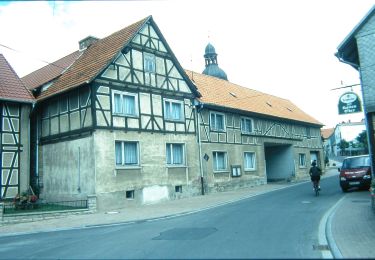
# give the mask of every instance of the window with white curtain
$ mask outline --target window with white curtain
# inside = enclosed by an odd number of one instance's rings
[[[116,140],[115,145],[116,166],[135,166],[139,165],[139,144],[138,142],[128,141],[117,141]]]
[[[299,167],[306,167],[306,155],[301,153],[299,155]]]
[[[253,152],[245,152],[244,155],[244,169],[247,170],[255,170],[255,153]]]
[[[210,115],[210,126],[211,130],[218,131],[225,131],[225,115],[221,113],[211,112]]]
[[[169,120],[178,121],[182,121],[183,119],[183,104],[181,101],[171,100],[165,100],[164,103],[164,107],[165,119]]]
[[[248,118],[241,118],[241,132],[244,133],[251,133],[253,130],[253,124],[252,119]]]
[[[184,165],[185,160],[184,159],[184,144],[168,143],[166,145],[166,152],[167,164],[170,165]]]
[[[213,167],[214,171],[222,171],[227,170],[227,153],[225,152],[213,152]]]
[[[138,104],[137,100],[138,100],[137,94],[125,92],[115,91],[113,91],[113,113],[118,115],[133,116],[138,116]]]
[[[153,54],[148,53],[144,53],[144,71],[147,72],[151,73],[155,73],[155,55]]]

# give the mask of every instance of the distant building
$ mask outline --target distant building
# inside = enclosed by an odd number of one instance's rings
[[[330,157],[334,154],[332,142],[331,144],[331,137],[334,133],[335,128],[329,128],[327,129],[321,129],[321,133],[323,142],[323,146],[325,157],[327,156]]]
[[[364,154],[365,152],[364,148],[358,145],[356,138],[361,133],[366,130],[365,121],[359,122],[344,122],[337,124],[335,128],[326,129],[322,129],[322,135],[324,144],[324,148],[325,154],[330,157],[343,156],[347,156]],[[349,147],[344,149],[340,148],[340,144],[342,140],[344,140],[349,143]]]
[[[337,48],[337,52],[335,54],[341,62],[348,64],[358,71],[360,75],[364,110],[369,143],[369,152],[371,156],[373,171],[375,164],[375,160],[374,156],[375,152],[375,138],[374,134],[375,122],[375,68],[374,64],[375,56],[375,43],[374,39],[375,33],[375,4],[364,17],[352,30],[340,44]]]

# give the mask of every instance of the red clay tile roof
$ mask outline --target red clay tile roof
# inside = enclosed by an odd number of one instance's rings
[[[237,85],[225,80],[186,70],[187,74],[196,85],[199,91],[202,95],[200,101],[207,104],[215,105],[259,114],[284,119],[308,123],[316,125],[322,126],[323,124],[304,112],[291,102],[291,101]]]
[[[64,70],[65,70],[79,57],[80,53],[78,50],[56,61],[37,70],[21,78],[27,88],[31,90],[40,86],[56,78],[62,74]]]
[[[22,102],[33,102],[34,98],[24,85],[16,73],[8,62],[2,54],[0,54],[0,99],[10,100]]]
[[[134,36],[139,31],[143,25],[152,16],[149,16],[100,40],[90,45],[68,69],[45,91],[38,97],[38,100],[44,99],[52,95],[64,92],[83,84],[91,82],[116,56]]]
[[[321,134],[324,139],[328,139],[334,132],[335,128],[329,128],[327,129],[321,129]]]

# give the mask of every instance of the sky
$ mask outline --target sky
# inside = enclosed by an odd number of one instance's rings
[[[219,67],[225,71],[230,82],[273,95],[290,100],[305,112],[324,124],[324,128],[330,128],[343,121],[360,121],[365,116],[361,113],[338,115],[338,98],[347,91],[355,91],[362,99],[361,86],[332,90],[345,86],[360,83],[358,72],[350,66],[342,63],[334,56],[338,46],[374,5],[373,0],[169,0],[125,1],[0,1],[0,51],[5,57],[20,77],[24,76],[44,66],[77,50],[79,41],[90,35],[103,38],[131,24],[151,15],[183,68],[201,73],[205,66],[203,54],[206,46],[209,42],[214,46],[217,54]]]

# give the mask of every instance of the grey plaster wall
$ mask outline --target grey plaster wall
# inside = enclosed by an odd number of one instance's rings
[[[20,137],[21,145],[23,146],[22,151],[20,154],[19,162],[20,164],[20,192],[27,191],[29,187],[30,181],[30,122],[29,117],[31,109],[31,104],[22,104],[21,108],[20,131]]]
[[[360,70],[362,85],[362,89],[364,102],[365,112],[375,112],[375,51],[375,16],[372,16],[357,34],[355,37],[357,42],[358,52],[360,63]]]
[[[95,174],[95,165],[94,156],[95,152],[93,142],[93,136],[74,140],[42,145],[41,147],[42,155],[42,164],[41,166],[43,174],[43,182],[44,186],[42,190],[42,198],[46,199],[50,201],[56,200],[75,199],[86,199],[88,195],[95,194],[95,183],[96,179]]]
[[[190,196],[199,193],[198,181],[200,177],[198,154],[198,146],[194,135],[146,133],[135,132],[96,130],[94,134],[95,145],[94,149],[96,157],[96,193],[98,200],[98,209],[104,209],[122,207],[136,203],[150,203],[162,200],[172,199],[183,196]],[[135,141],[139,143],[139,151],[140,165],[135,167],[116,167],[115,162],[115,140],[122,141]],[[167,167],[166,162],[166,143],[183,143],[185,147],[186,167]],[[175,189],[176,186],[182,186],[182,193],[176,194]],[[133,192],[133,198],[127,198],[127,192]],[[155,197],[151,196],[155,193]]]
[[[264,159],[264,153],[261,145],[242,145],[218,143],[202,143],[202,156],[207,154],[209,158],[207,161],[203,159],[203,175],[204,175],[206,190],[212,192],[217,191],[230,190],[242,187],[247,187],[266,183]],[[222,152],[227,152],[227,169],[219,172],[214,172],[213,156],[213,152]],[[256,162],[255,170],[249,171],[244,171],[244,152],[255,152]],[[231,168],[232,165],[237,165],[241,166],[241,177],[232,177]]]

